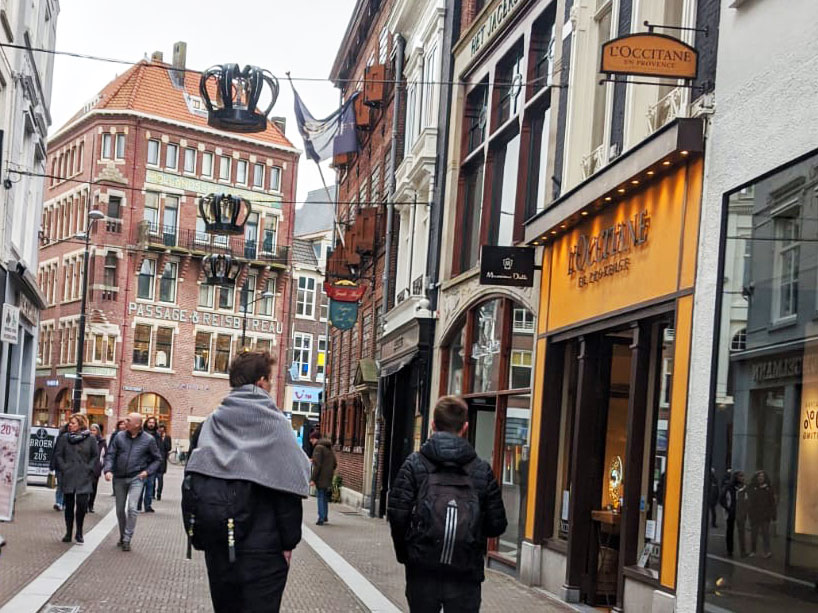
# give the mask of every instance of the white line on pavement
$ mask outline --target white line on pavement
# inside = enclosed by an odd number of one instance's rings
[[[117,523],[116,512],[113,508],[109,513],[104,516],[85,537],[85,545],[74,545],[61,556],[44,571],[28,584],[13,598],[0,609],[0,613],[35,613],[41,609],[54,594],[95,550]]]
[[[400,613],[400,609],[395,606],[391,601],[329,545],[307,527],[302,525],[302,535],[307,543],[324,561],[329,567],[348,587],[363,604],[373,613]],[[6,612],[0,609],[0,613]]]

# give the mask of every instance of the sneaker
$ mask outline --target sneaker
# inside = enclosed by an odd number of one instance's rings
[[[147,513],[155,513],[155,511],[152,507],[150,508],[145,508],[144,512]]]
[[[60,506],[61,505],[59,505],[55,503],[53,506],[53,509],[56,511],[60,511],[62,510]]]
[[[78,533],[75,538],[77,544],[84,544],[84,539],[82,534],[80,533]]]
[[[66,533],[64,537],[62,538],[62,542],[67,543],[71,543],[72,541],[72,537],[70,533]]]
[[[124,543],[124,542],[121,538],[117,543],[117,547],[122,548]]]
[[[122,544],[122,548],[121,546],[122,551],[128,552],[131,551],[131,546],[129,541],[124,541]]]

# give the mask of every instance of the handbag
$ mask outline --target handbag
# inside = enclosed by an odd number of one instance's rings
[[[48,477],[47,475],[46,485],[48,488],[53,489],[57,487],[57,483],[56,474],[53,472],[49,472]]]

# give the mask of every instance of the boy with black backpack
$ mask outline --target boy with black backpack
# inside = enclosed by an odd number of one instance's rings
[[[506,530],[507,522],[500,489],[489,464],[478,457],[466,438],[468,410],[466,403],[459,397],[447,396],[439,399],[433,411],[433,434],[419,450],[406,459],[390,489],[387,512],[397,558],[406,568],[406,594],[411,613],[444,612],[477,612],[480,608],[487,539],[499,536]]]

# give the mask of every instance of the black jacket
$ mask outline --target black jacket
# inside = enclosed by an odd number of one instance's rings
[[[134,477],[144,470],[151,474],[156,473],[161,463],[161,456],[154,437],[142,430],[136,437],[131,437],[127,431],[117,433],[113,436],[109,445],[105,459],[104,472],[112,472],[115,478],[130,478]]]
[[[55,453],[55,467],[59,477],[60,487],[64,493],[73,494],[91,494],[95,467],[99,460],[99,451],[96,438],[89,433],[81,440],[69,438],[69,433],[60,435],[61,441]]]
[[[476,457],[476,453],[467,440],[450,433],[439,432],[432,435],[418,452],[413,453],[406,459],[389,491],[387,514],[397,558],[400,563],[407,564],[406,537],[419,490],[428,477],[428,471],[419,453],[438,466],[464,466]],[[507,522],[501,491],[489,464],[478,458],[472,465],[470,475],[474,487],[479,497],[483,520],[483,536],[490,538],[499,536],[506,530]],[[482,556],[469,569],[460,569],[459,575],[471,580],[482,581],[484,577],[484,560]],[[484,537],[482,548],[484,556],[486,551],[486,541]]]

